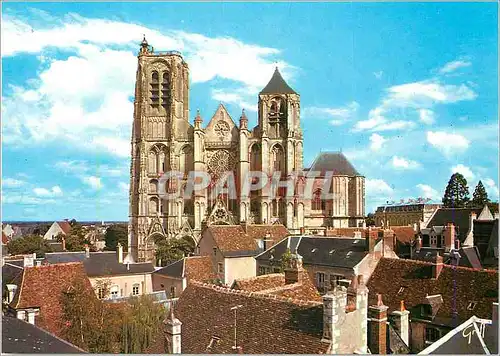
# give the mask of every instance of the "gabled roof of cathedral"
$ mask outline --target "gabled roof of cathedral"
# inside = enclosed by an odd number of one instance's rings
[[[276,68],[273,75],[271,79],[268,83],[260,93],[261,94],[297,94],[285,81],[281,75],[277,67]]]
[[[333,172],[334,176],[335,175],[360,176],[361,175],[341,152],[321,152],[316,158],[310,167],[309,171],[317,171],[324,175],[328,171]]]

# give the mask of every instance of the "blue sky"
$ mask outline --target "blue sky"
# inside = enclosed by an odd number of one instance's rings
[[[366,179],[367,213],[385,201],[424,197],[439,200],[452,173],[459,170],[467,178],[471,192],[479,179],[483,181],[491,198],[498,199],[498,138],[497,3],[213,3],[46,3],[4,3],[2,18],[2,210],[4,220],[50,220],[74,217],[79,220],[128,220],[129,145],[137,51],[144,32],[155,50],[181,50],[190,67],[190,120],[199,108],[206,124],[221,101],[226,105],[235,121],[244,107],[251,122],[256,123],[257,93],[268,81],[276,64],[290,85],[301,95],[301,117],[304,134],[304,162],[307,167],[319,151],[342,150]]]

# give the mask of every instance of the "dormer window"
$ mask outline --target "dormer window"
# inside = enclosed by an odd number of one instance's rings
[[[311,251],[311,253],[315,253],[318,249],[319,248],[313,248]]]

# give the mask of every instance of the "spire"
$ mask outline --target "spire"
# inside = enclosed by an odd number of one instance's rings
[[[144,54],[149,52],[149,45],[146,39],[145,34],[143,34],[143,39],[141,43],[141,45],[140,54]]]
[[[259,94],[297,94],[285,81],[281,75],[278,68],[277,66],[271,79],[265,87]]]
[[[197,109],[197,113],[195,118],[195,122],[202,122],[202,117],[201,119],[200,111],[201,110]]]

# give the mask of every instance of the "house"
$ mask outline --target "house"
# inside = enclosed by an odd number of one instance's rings
[[[484,319],[473,316],[466,321],[449,332],[444,336],[420,352],[420,354],[449,354],[454,355],[463,354],[467,355],[478,354],[498,354],[498,303],[493,303],[493,311],[492,320]]]
[[[370,304],[377,304],[377,294],[383,295],[388,317],[391,324],[396,326],[401,323],[401,315],[402,309],[407,311],[404,324],[410,323],[401,334],[402,338],[408,340],[407,344],[412,353],[419,352],[474,315],[480,318],[488,318],[491,314],[492,303],[498,302],[498,272],[490,270],[481,270],[447,265],[443,263],[442,257],[438,255],[433,263],[420,261],[403,259],[381,258],[367,283],[370,292],[369,299]],[[403,302],[406,308],[400,308]]]
[[[149,262],[135,263],[128,254],[124,254],[123,247],[119,244],[116,252],[111,251],[99,252],[91,252],[87,246],[85,252],[64,252],[46,253],[44,262],[53,265],[71,262],[81,262],[92,285],[96,290],[98,297],[102,299],[149,294],[153,291],[151,276],[154,270],[153,264]]]
[[[241,225],[209,225],[203,232],[199,244],[199,254],[203,256],[210,256],[213,264],[216,268],[217,278],[225,285],[230,286],[235,279],[254,277],[256,274],[256,262],[254,257],[260,252],[258,244],[255,238],[247,234]]]
[[[367,353],[367,290],[365,285],[361,284],[354,289],[347,290],[341,286],[325,295],[322,301],[307,301],[274,295],[263,294],[233,289],[192,281],[183,293],[165,321],[165,335],[157,335],[155,342],[148,352],[157,354],[164,353],[180,353],[193,354],[208,353],[223,354],[227,353],[280,354],[337,354]]]
[[[274,245],[290,234],[288,229],[284,225],[280,224],[271,224],[273,225],[265,224],[248,224],[244,221],[241,225],[245,233],[250,237],[257,241],[258,246],[262,251]]]
[[[478,250],[478,254],[482,265],[488,268],[498,269],[498,237],[499,227],[498,223],[499,219],[497,218],[493,220],[473,220],[474,228],[473,232],[474,238],[474,247]]]
[[[202,282],[214,282],[217,278],[217,273],[210,256],[189,256],[191,257],[186,257],[162,268],[158,269],[152,273],[152,279],[153,291],[165,291],[170,296],[174,298],[180,295],[191,280],[196,280]]]
[[[379,259],[383,256],[398,258],[392,250],[393,234],[389,231],[382,232],[368,230],[364,238],[338,237],[310,236],[289,236],[271,248],[256,256],[258,275],[281,272],[283,256],[288,252],[297,253],[302,256],[304,267],[320,293],[324,293],[343,280],[348,283],[354,276],[363,275],[368,278],[371,274]]]
[[[71,230],[71,226],[68,220],[64,220],[64,221],[55,222],[53,223],[45,234],[44,237],[45,240],[53,240],[60,234],[65,235],[69,234]]]
[[[59,336],[63,327],[61,297],[62,293],[80,280],[86,287],[87,298],[95,298],[95,294],[85,272],[83,264],[74,262],[51,265],[29,265],[31,260],[27,258],[22,269],[15,269],[12,264],[5,264],[2,268],[2,278],[5,284],[4,295],[4,306],[7,314],[35,325],[49,332]]]
[[[37,353],[46,354],[56,354],[60,353],[65,354],[86,353],[85,351],[70,343],[45,330],[18,318],[10,317],[2,314],[2,344],[1,348],[2,354],[16,354],[20,353],[29,354]]]
[[[427,222],[434,212],[442,206],[441,202],[433,201],[429,199],[424,199],[420,198],[418,199],[411,199],[407,201],[402,200],[399,202],[387,202],[387,204],[377,207],[374,217],[376,226],[381,226],[387,228],[394,226],[412,226]]]
[[[307,301],[322,301],[321,297],[316,288],[310,279],[308,274],[304,269],[302,263],[302,257],[299,255],[292,255],[289,262],[288,266],[284,269],[284,273],[279,273],[267,274],[244,279],[238,279],[233,282],[232,289],[248,291],[257,294],[265,294],[278,296]]]

